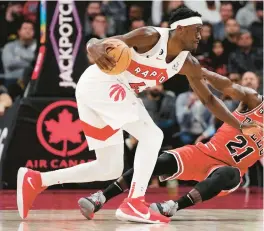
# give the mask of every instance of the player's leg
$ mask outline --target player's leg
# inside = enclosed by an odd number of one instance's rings
[[[96,155],[97,159],[91,162],[85,163],[69,168],[62,169],[54,171],[42,173],[28,169],[24,168],[20,168],[18,173],[17,196],[17,200],[19,212],[22,218],[26,218],[29,210],[36,196],[49,186],[58,184],[69,183],[77,183],[97,181],[104,181],[118,178],[122,174],[123,166],[123,144],[121,144],[100,149],[96,150]],[[108,156],[111,155],[111,158]]]
[[[96,150],[96,160],[91,162],[81,164],[73,167],[42,173],[24,168],[20,168],[18,172],[17,183],[17,201],[20,217],[25,218],[36,196],[40,193],[47,187],[53,185],[67,183],[75,183],[110,180],[118,178],[122,174],[123,168],[123,154],[124,150],[122,130],[117,131],[105,141],[97,140],[90,137],[86,136],[90,147],[99,147]],[[96,126],[105,125],[98,115],[90,108],[78,103],[79,116],[84,123],[91,124]],[[109,158],[110,154],[112,158]]]
[[[144,199],[145,194],[148,184],[156,163],[158,155],[163,139],[163,135],[162,131],[158,128],[151,118],[146,110],[143,105],[138,105],[139,115],[139,119],[138,121],[127,124],[122,128],[138,140],[138,143],[135,155],[134,164],[134,172],[128,199],[125,200],[120,206],[116,213],[117,218],[121,220],[127,220],[132,221],[153,223],[170,222],[164,217],[158,217],[158,214],[151,211],[149,209],[145,204]]]
[[[95,193],[88,197],[84,197],[79,200],[78,203],[80,207],[82,214],[88,219],[92,219],[94,214],[101,209],[104,204],[112,198],[122,193],[130,188],[134,170],[133,168],[126,172],[117,180],[113,183],[108,186],[103,192],[99,191]],[[163,153],[163,154],[159,156],[152,175],[158,176],[163,175],[172,175],[178,171],[178,165],[176,160],[173,155],[167,153]]]
[[[175,215],[177,211],[191,206],[200,202],[208,200],[218,195],[221,191],[226,190],[231,190],[237,187],[240,183],[240,171],[236,168],[229,166],[223,166],[225,167],[220,167],[212,172],[209,177],[195,185],[194,189],[193,189],[188,193],[182,197],[178,200],[174,201],[171,200],[163,203],[155,203],[151,204],[151,208],[158,211],[162,214],[167,216],[171,216]]]

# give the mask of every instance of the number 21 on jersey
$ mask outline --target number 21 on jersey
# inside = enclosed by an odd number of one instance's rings
[[[235,137],[237,139],[234,141],[229,141],[226,145],[226,146],[233,158],[236,163],[238,163],[243,159],[247,157],[249,155],[255,151],[256,150],[252,147],[250,146],[246,146],[248,145],[248,141],[246,140],[244,136],[240,135],[239,135]]]

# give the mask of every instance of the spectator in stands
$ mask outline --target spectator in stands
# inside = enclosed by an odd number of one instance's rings
[[[165,28],[169,28],[169,17],[168,16],[164,16],[163,15],[162,20],[159,26]]]
[[[134,4],[130,6],[128,16],[129,20],[132,20],[130,21],[134,20],[143,19],[144,9],[143,10],[142,6],[135,4]]]
[[[8,41],[12,41],[16,39],[17,35],[17,31],[23,19],[22,10],[23,12],[23,7],[21,2],[17,1],[10,1],[7,7],[5,12],[1,12],[0,17],[0,31],[1,29],[0,38],[0,48],[4,46]]]
[[[255,90],[259,92],[260,88],[259,90],[260,84],[260,79],[258,75],[256,73],[252,72],[245,72],[242,77],[241,82],[242,85],[245,86],[246,86]]]
[[[229,73],[228,78],[229,76],[229,78],[233,83],[240,84],[241,80],[241,75],[238,73]]]
[[[249,0],[246,5],[237,12],[236,19],[239,24],[240,24],[241,28],[246,29],[255,21],[258,19],[256,13],[256,3],[258,3],[254,0]],[[263,2],[262,3],[263,5]]]
[[[251,34],[249,31],[242,31],[239,36],[238,41],[238,46],[239,48],[234,52],[230,54],[228,62],[228,68],[229,72],[233,72],[242,74],[247,71],[257,72],[259,73],[263,71],[263,50],[261,49],[257,49],[252,47],[253,41]]]
[[[2,59],[5,73],[5,79],[8,81],[13,80],[22,79],[24,74],[25,70],[30,67],[35,58],[35,53],[37,45],[36,41],[34,38],[34,24],[29,21],[24,21],[21,25],[18,31],[18,39],[5,45],[2,55]]]
[[[225,25],[228,19],[233,18],[234,14],[233,11],[233,7],[231,3],[229,2],[222,2],[221,4],[220,11],[221,21],[218,23],[214,25],[214,38],[219,40],[223,40],[225,36]]]
[[[116,30],[110,34],[116,33],[114,34],[124,34],[127,30],[127,28],[125,28],[125,23],[127,19],[126,14],[127,13],[126,4],[125,5],[124,1],[113,1],[106,0],[102,1],[102,12],[106,14],[107,17],[111,17],[113,20],[115,24],[115,28]]]
[[[256,7],[256,14],[258,19],[252,23],[249,30],[251,31],[252,36],[254,40],[253,46],[260,48],[263,48],[263,2],[257,2]]]
[[[130,31],[140,28],[146,26],[146,25],[145,21],[141,19],[142,20],[134,20],[131,22]]]
[[[209,55],[209,62],[208,64],[211,70],[219,74],[226,76],[227,74],[227,60],[224,53],[224,48],[222,42],[218,40],[215,40],[213,44],[213,46],[212,50]]]
[[[164,17],[168,17],[171,11],[178,8],[180,6],[184,4],[183,1],[174,1],[176,0],[170,1],[158,1],[154,0],[153,2],[152,0],[151,13],[151,18],[150,23],[153,25],[157,26],[161,24],[164,18]]]
[[[0,85],[0,116],[3,116],[6,109],[12,105],[12,100],[10,96],[9,97],[8,92],[6,88],[2,85]]]
[[[211,24],[207,22],[204,22],[202,28],[201,35],[201,39],[199,43],[198,47],[196,51],[196,55],[201,55],[205,57],[208,57],[209,53],[212,49],[213,41],[214,41],[213,34],[213,28]]]
[[[140,98],[142,99],[143,103],[154,122],[161,128],[163,132],[165,137],[163,142],[163,146],[166,145],[172,145],[172,140],[171,142],[172,135],[175,131],[176,118],[175,113],[175,102],[176,98],[174,93],[170,91],[165,91],[163,85],[159,85],[152,88],[151,88],[141,95]]]
[[[187,92],[185,92],[179,95],[176,100],[176,113],[177,119],[180,129],[180,133],[176,133],[179,140],[177,146],[182,146],[188,144],[193,144],[196,140],[201,135],[206,131],[206,136],[209,137],[212,135],[211,126],[209,131],[207,129],[213,122],[212,117],[210,113],[203,105],[195,93],[190,90]]]
[[[224,46],[225,56],[227,60],[229,56],[229,55],[237,49],[237,43],[240,31],[240,27],[236,20],[234,19],[229,19],[226,21],[225,28],[225,32],[226,36],[224,40],[223,41],[223,48]]]
[[[162,21],[160,25],[160,27],[164,28],[168,28],[169,26],[169,25],[168,21]]]
[[[241,79],[241,75],[237,73],[231,73],[230,72],[229,77],[234,83],[241,84],[244,86],[246,86],[255,90],[258,90],[259,88],[259,78],[255,73],[251,72],[247,72],[243,74],[243,75]],[[234,111],[238,106],[239,105],[239,101],[232,100],[229,96],[222,95],[221,98],[221,99],[225,104],[230,111]],[[217,129],[224,123],[216,118],[215,119],[215,128]]]
[[[102,2],[98,1],[89,1],[88,4],[86,11],[84,26],[84,30],[85,34],[86,37],[90,37],[93,32],[92,25],[91,26],[94,17],[99,14],[102,14],[102,7],[101,9]],[[116,30],[115,23],[112,17],[110,15],[108,18],[107,16],[108,26],[108,30],[106,34],[111,35],[113,35],[114,34]]]
[[[198,11],[202,16],[202,20],[210,23],[213,24],[219,23],[221,19],[219,11],[220,7],[220,0],[210,1],[204,0],[194,1],[190,1],[186,0],[188,1],[184,1],[185,5],[189,8],[195,11]]]
[[[27,20],[29,20],[35,23],[36,23],[37,18],[38,14],[37,15],[38,10],[38,6],[39,2],[37,1],[28,1],[24,4],[23,11],[24,19]]]
[[[88,41],[92,38],[102,39],[108,37],[109,35],[107,34],[108,24],[106,16],[102,13],[101,13],[94,16],[92,21],[91,24],[91,35],[86,38],[86,41]]]
[[[129,31],[130,26],[132,22],[132,21],[137,20],[143,20],[144,18],[144,9],[141,5],[137,4],[133,4],[129,7],[128,12],[128,16],[126,25]]]

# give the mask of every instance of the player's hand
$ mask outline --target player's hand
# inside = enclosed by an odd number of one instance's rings
[[[263,133],[263,124],[256,121],[250,121],[252,122],[244,123],[241,125],[241,130],[244,135],[249,135],[249,136],[254,134],[258,135],[262,135]]]
[[[88,54],[100,68],[106,70],[110,70],[114,68],[116,64],[116,61],[106,53],[107,49],[110,49],[115,47],[116,46],[110,43],[104,43],[98,42],[100,43],[93,44],[91,45],[87,48]]]

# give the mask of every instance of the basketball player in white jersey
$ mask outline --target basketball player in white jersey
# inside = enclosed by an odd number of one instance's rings
[[[120,206],[116,213],[118,219],[138,222],[155,223],[168,223],[170,219],[148,208],[144,200],[145,192],[156,162],[163,138],[163,133],[154,123],[148,114],[141,101],[136,94],[147,88],[162,83],[178,73],[186,75],[193,89],[202,101],[216,117],[237,129],[241,129],[244,134],[250,134],[259,129],[257,125],[252,123],[243,124],[231,114],[227,108],[208,89],[202,77],[202,69],[198,62],[190,53],[197,48],[201,36],[202,22],[200,14],[185,7],[181,7],[172,12],[170,22],[170,29],[165,28],[147,27],[141,28],[124,35],[113,37],[126,43],[132,49],[132,61],[127,70],[118,76],[111,76],[104,73],[99,68],[110,70],[115,64],[112,58],[106,54],[106,48],[113,46],[96,39],[89,40],[87,47],[88,53],[97,64],[91,66],[84,72],[79,81],[76,90],[76,96],[80,120],[83,125],[83,130],[88,142],[90,150],[95,150],[97,159],[92,162],[65,169],[42,173],[23,168],[18,171],[17,188],[17,201],[20,216],[25,219],[36,196],[49,186],[64,183],[104,181],[118,178],[123,172],[123,129],[139,140],[135,156],[133,177],[129,196]]]

